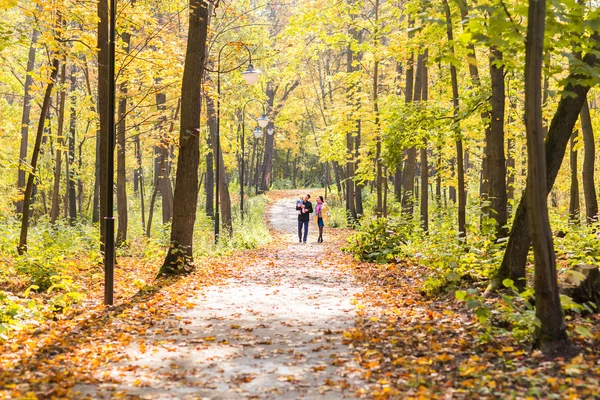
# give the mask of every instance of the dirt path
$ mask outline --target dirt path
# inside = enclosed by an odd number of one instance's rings
[[[338,251],[339,243],[316,244],[315,227],[313,223],[308,245],[297,243],[294,199],[282,199],[271,205],[269,215],[275,242],[270,248],[252,252],[250,257],[238,258],[249,263],[237,277],[220,286],[212,286],[197,293],[191,308],[179,311],[160,322],[141,339],[127,349],[129,359],[101,372],[100,385],[80,385],[74,389],[80,392],[79,398],[113,398],[117,393],[138,398],[168,399],[310,398],[338,399],[354,397],[360,383],[358,369],[342,341],[342,333],[354,325],[355,315],[352,298],[360,289],[349,275],[341,272],[335,260],[343,258]]]

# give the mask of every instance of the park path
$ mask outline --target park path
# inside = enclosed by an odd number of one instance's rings
[[[297,244],[294,199],[283,199],[270,204],[268,214],[275,242],[267,248],[253,251],[248,263],[235,278],[228,280],[224,285],[212,286],[198,291],[190,308],[176,311],[149,330],[144,337],[127,348],[127,359],[100,371],[97,385],[78,385],[75,389],[79,398],[112,398],[118,396],[153,399],[241,399],[245,398],[276,399],[334,399],[354,397],[361,384],[359,369],[342,337],[343,332],[354,326],[356,316],[352,298],[360,290],[348,271],[343,272],[337,262],[345,258],[339,251],[340,241],[321,244],[317,243],[313,223],[308,244]]]

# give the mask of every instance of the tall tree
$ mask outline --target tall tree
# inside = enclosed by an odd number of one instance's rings
[[[27,156],[28,144],[28,138],[30,118],[32,97],[30,93],[31,87],[33,80],[32,74],[35,67],[36,51],[36,45],[39,34],[38,28],[34,27],[31,38],[31,42],[28,55],[26,74],[24,85],[24,90],[23,107],[21,125],[21,137],[19,158],[20,162],[18,173],[17,187],[22,192],[25,187],[25,165]],[[19,199],[16,203],[16,209],[17,213],[22,213],[23,209],[23,200]]]
[[[535,280],[534,284],[536,305],[536,316],[541,324],[537,333],[537,343],[545,353],[554,354],[563,349],[568,340],[564,318],[559,297],[553,240],[549,222],[547,203],[546,159],[544,144],[544,132],[542,122],[541,81],[546,10],[545,0],[529,0],[525,71],[525,120],[527,135],[528,163],[527,188],[527,207],[529,218],[529,223],[535,258]]]
[[[54,179],[50,215],[50,220],[53,225],[59,216],[60,208],[60,202],[61,198],[60,193],[60,186],[62,167],[62,157],[64,145],[64,125],[65,113],[66,93],[65,89],[66,75],[66,63],[63,62],[61,67],[60,76],[60,84],[58,94],[58,123],[56,137],[55,164],[54,171]]]
[[[376,135],[376,152],[375,156],[376,168],[376,191],[377,195],[376,214],[379,217],[385,216],[387,208],[383,198],[383,187],[384,183],[383,168],[383,162],[381,154],[382,148],[382,142],[379,109],[379,66],[380,62],[376,55],[374,62],[373,73],[373,106],[375,117],[375,125],[377,130]],[[379,0],[375,0],[374,9],[374,35],[373,45],[376,50],[381,40],[380,36],[379,17]]]
[[[428,142],[425,136],[420,152],[421,189],[420,203],[421,221],[421,225],[426,232],[429,228],[429,177],[428,154]],[[423,56],[422,69],[422,101],[427,101],[429,97],[428,72],[427,66],[428,50],[426,49]]]
[[[44,130],[50,106],[53,88],[55,86],[59,70],[60,60],[61,54],[54,52],[52,59],[52,63],[50,67],[50,74],[46,88],[40,113],[36,136],[30,164],[31,169],[28,176],[25,191],[23,203],[23,212],[21,224],[20,238],[17,250],[20,255],[24,254],[27,250],[27,242],[30,214],[31,212],[30,207],[32,199],[32,195],[34,186],[34,180],[37,173],[37,165],[41,147]],[[61,12],[57,12],[57,17],[56,28],[61,27],[63,19]]]
[[[346,174],[347,178],[345,183],[346,212],[349,225],[353,225],[357,219],[357,215],[355,205],[354,182],[353,178],[355,174],[354,155],[354,148],[355,142],[353,136],[353,130],[349,127],[346,133]],[[352,47],[352,43],[348,43],[346,47],[346,71],[349,76],[355,71],[354,61],[355,55]],[[355,103],[353,96],[357,89],[355,85],[348,84],[346,90],[347,101],[352,107]],[[355,38],[356,35],[356,29],[352,26],[350,29],[350,35]]]
[[[588,92],[590,88],[587,84],[589,77],[580,70],[570,72],[565,81],[569,82],[564,90],[571,95],[563,95],[553,116],[545,142],[547,193],[551,190],[560,169],[571,134]],[[531,243],[529,239],[528,212],[526,207],[528,189],[526,189],[516,210],[506,250],[500,267],[494,277],[489,288],[488,293],[501,287],[502,281],[507,278],[512,279],[518,287],[525,287],[525,268],[528,254]],[[594,52],[589,52],[583,59],[584,63],[591,67],[596,66],[599,62]]]
[[[579,199],[579,193],[578,166],[578,161],[576,143],[577,138],[578,134],[577,130],[574,130],[570,142],[571,142],[570,149],[570,170],[571,174],[570,191],[569,214],[569,221],[576,223],[579,219],[579,212],[580,208]]]
[[[404,155],[404,164],[402,167],[402,211],[412,218],[414,205],[414,182],[416,159],[416,147],[413,146],[405,150]],[[411,50],[407,63],[405,81],[405,104],[409,104],[413,101],[414,79],[414,54]],[[415,24],[411,14],[408,18],[409,35],[408,33],[409,40],[413,36],[411,27]]]
[[[487,173],[484,173],[484,181],[487,180],[487,191],[491,213],[495,220],[497,238],[504,238],[507,234],[507,223],[508,219],[507,208],[506,167],[506,160],[504,150],[505,143],[504,135],[505,97],[504,68],[502,64],[502,53],[493,45],[490,49],[490,67],[491,87],[492,91],[490,100],[491,106],[489,129],[486,129],[486,135],[485,156]]]
[[[229,178],[226,172],[224,162],[222,149],[218,148],[221,145],[217,139],[217,121],[214,100],[210,97],[206,97],[209,131],[212,143],[213,154],[219,154],[219,173],[220,177],[218,182],[219,186],[219,210],[221,217],[221,222],[223,227],[223,231],[230,235],[231,235],[233,227],[232,222],[232,217],[231,200],[229,190]]]
[[[460,113],[459,100],[458,81],[456,67],[452,62],[450,64],[453,110],[453,127],[456,140],[457,185],[458,195],[458,231],[460,237],[466,237],[466,200],[463,145],[459,122],[459,111]],[[443,3],[445,11],[447,32],[448,41],[451,43],[450,47],[450,51],[453,57],[454,55],[452,20],[450,8],[447,0],[443,0]]]
[[[594,180],[595,162],[595,144],[589,108],[587,98],[583,104],[580,114],[581,125],[584,145],[584,155],[582,177],[586,214],[586,222],[591,223],[598,221],[598,204]]]
[[[75,164],[75,147],[77,114],[76,105],[76,96],[75,92],[77,88],[76,67],[75,63],[71,64],[70,79],[70,90],[71,96],[69,109],[70,107],[68,146],[68,161],[67,159],[68,172],[67,176],[68,182],[67,188],[68,196],[69,220],[72,225],[77,220],[77,204],[76,181],[76,175],[74,170]]]
[[[201,84],[205,65],[207,30],[209,22],[209,3],[204,0],[190,0],[188,37],[182,83],[181,106],[181,117],[179,143],[179,149],[174,196],[174,210],[171,229],[171,244],[165,260],[158,274],[179,273],[190,270],[193,260],[193,234],[197,205],[198,189],[199,145],[201,94]]]
[[[109,78],[108,74],[109,50],[109,15],[108,0],[98,0],[97,6],[98,22],[98,29],[97,33],[98,45],[98,84],[97,88],[98,92],[98,96],[97,100],[98,104],[99,128],[97,132],[97,140],[96,163],[97,167],[96,184],[99,191],[99,196],[98,203],[101,241],[100,245],[101,251],[104,251],[105,239],[105,218],[107,215],[107,198],[108,168],[107,161],[108,147],[115,144],[108,142],[108,86]]]
[[[120,95],[118,102],[116,139],[117,157],[117,194],[118,226],[117,231],[116,242],[118,246],[122,246],[127,242],[128,220],[128,206],[126,186],[126,136],[127,122],[128,106],[127,102],[128,98],[128,82],[126,76],[119,85]],[[124,56],[127,60],[130,51],[131,34],[128,26],[121,34]],[[124,69],[122,69],[120,75],[125,77]],[[132,8],[136,1],[131,1]],[[126,65],[126,61],[122,64]]]

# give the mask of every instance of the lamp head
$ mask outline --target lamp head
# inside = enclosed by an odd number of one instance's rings
[[[265,128],[268,124],[269,122],[269,118],[263,113],[257,120],[258,124],[261,128]]]
[[[261,137],[263,133],[261,128],[258,126],[253,130],[254,135],[257,139]]]
[[[247,69],[246,70],[242,72],[242,74],[245,80],[248,85],[253,85],[257,83],[261,72],[260,70],[254,68],[252,64],[249,64]]]
[[[269,135],[273,135],[274,133],[274,129],[273,127],[269,127],[267,130],[267,132]]]

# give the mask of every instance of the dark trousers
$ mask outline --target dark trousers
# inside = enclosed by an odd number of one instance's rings
[[[308,229],[309,221],[300,221],[299,219],[298,224],[298,235],[299,241],[307,242]],[[304,232],[302,236],[302,230],[304,226]]]

